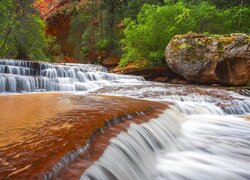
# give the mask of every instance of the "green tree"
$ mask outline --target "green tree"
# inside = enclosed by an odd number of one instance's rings
[[[179,2],[180,3],[163,6],[149,5],[144,5],[139,14],[138,15],[136,20],[128,19],[125,20],[126,27],[124,31],[124,38],[122,41],[124,47],[122,56],[121,65],[126,65],[127,62],[136,60],[145,59],[149,59],[151,64],[160,64],[164,57],[164,49],[166,45],[175,34],[182,33],[186,31],[188,24],[184,23],[187,21],[185,19],[190,17],[184,17],[183,13],[188,12],[183,3]]]
[[[249,6],[250,5],[250,1],[248,0],[184,0],[185,3],[197,4],[203,2],[208,2],[214,4],[217,8],[222,9],[227,9],[231,7],[237,6],[241,6],[241,7],[245,6]]]
[[[84,7],[84,9],[75,10],[71,19],[71,28],[69,36],[69,39],[68,39],[70,43],[74,44],[75,50],[74,55],[75,53],[75,58],[88,60],[86,57],[88,53],[94,50],[95,50],[97,42],[102,38],[101,33],[99,17],[98,11],[99,13],[100,4],[96,1],[90,1],[92,2],[87,2]]]
[[[25,59],[42,60],[48,60],[48,54],[47,50],[48,44],[48,40],[45,35],[45,23],[40,19],[39,14],[34,6],[34,1],[30,0],[6,0],[1,3],[0,8],[0,18],[1,22],[0,27],[0,56],[5,57]]]
[[[75,57],[79,59],[87,59],[87,55],[92,51],[105,50],[112,55],[120,55],[121,51],[120,39],[121,39],[123,35],[121,31],[123,27],[122,20],[127,17],[132,17],[130,18],[135,19],[137,14],[140,10],[144,3],[149,3],[162,5],[165,2],[162,0],[127,0],[123,1],[111,0],[105,0],[97,1],[93,0],[85,4],[83,9],[76,8],[71,19],[71,29],[69,39],[70,43],[74,44],[75,48]]]
[[[241,32],[250,33],[250,7],[236,6],[226,9],[217,8],[212,2],[208,2],[202,1],[198,4],[179,2],[175,3],[169,0],[164,6],[152,5],[144,5],[140,12],[137,16],[136,20],[129,18],[124,20],[126,27],[124,30],[124,37],[121,41],[123,45],[123,51],[122,58],[120,62],[120,66],[125,66],[129,61],[147,60],[149,64],[156,65],[164,61],[164,49],[174,35],[186,33],[192,31],[199,33],[221,34],[228,33]]]

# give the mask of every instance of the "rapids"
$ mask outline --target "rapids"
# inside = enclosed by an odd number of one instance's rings
[[[81,176],[81,180],[98,179],[125,179],[129,180],[142,179],[160,179],[172,179],[176,180],[183,179],[188,179],[192,180],[205,179],[211,180],[216,179],[230,179],[237,180],[250,178],[250,155],[249,151],[250,145],[250,122],[243,118],[227,115],[221,115],[220,112],[212,114],[211,113],[197,114],[191,111],[189,115],[178,112],[175,107],[172,107],[157,118],[153,119],[149,122],[140,125],[132,124],[130,128],[125,132],[120,133],[117,137],[113,138],[110,145],[105,151],[101,158],[97,161]]]
[[[37,178],[44,179],[78,179],[87,180],[94,179],[107,180],[112,179],[131,180],[152,179],[161,180],[165,179],[176,180],[212,180],[216,179],[229,180],[250,179],[250,98],[239,94],[235,91],[220,87],[166,84],[145,81],[142,77],[118,75],[108,73],[104,67],[93,65],[67,64],[52,64],[40,62],[5,60],[0,60],[0,99],[1,103],[0,112],[0,178],[18,179],[22,178],[29,179]],[[67,93],[40,93],[45,91],[69,91]]]
[[[0,92],[8,92],[12,93],[21,92],[33,92],[56,91],[85,91],[97,89],[101,88],[105,84],[123,82],[127,80],[141,81],[144,78],[132,76],[125,76],[108,73],[105,71],[107,71],[104,67],[96,65],[84,64],[51,64],[43,62],[36,62],[16,60],[10,60],[0,59]]]

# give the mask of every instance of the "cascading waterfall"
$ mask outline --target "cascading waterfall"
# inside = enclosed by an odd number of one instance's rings
[[[174,86],[176,85],[158,83],[143,81],[145,82],[135,85],[137,86],[119,85],[116,89],[116,86],[111,86],[108,88],[96,92],[98,93],[107,95],[118,96],[124,96],[136,98],[142,98],[153,101],[164,101],[176,103],[183,106],[183,107],[188,106],[193,106],[196,104],[199,106],[206,106],[208,109],[212,104],[219,107],[227,114],[242,115],[246,114],[250,114],[250,97],[247,97],[234,92],[223,89],[211,88],[204,87],[204,88],[198,86],[192,87],[194,86]]]
[[[0,62],[0,92],[9,92],[13,93],[18,92],[28,92],[55,91],[84,91],[97,89],[108,83],[114,83],[128,81],[142,81],[145,80],[141,77],[120,75],[109,73],[107,73],[105,68],[101,66],[86,64],[51,64],[43,62],[36,62],[17,60],[8,60],[2,59]]]
[[[175,101],[175,104],[158,117],[146,123],[140,125],[132,124],[130,128],[125,132],[120,133],[118,136],[112,139],[109,146],[105,151],[101,158],[97,161],[89,168],[85,172],[81,177],[81,180],[99,179],[106,180],[112,179],[127,180],[154,179],[161,180],[165,179],[182,180],[190,179],[195,180],[208,180],[221,179],[226,180],[230,179],[235,180],[241,180],[250,179],[250,154],[249,150],[250,146],[250,122],[242,117],[238,116],[229,115],[219,107],[209,103],[200,103]]]
[[[212,180],[216,179],[231,180],[250,179],[250,121],[246,120],[250,114],[250,98],[231,91],[229,92],[224,89],[215,89],[215,97],[211,89],[205,90],[199,87],[192,88],[184,86],[180,87],[144,81],[143,77],[120,75],[108,73],[106,69],[100,66],[94,65],[72,64],[50,64],[50,63],[0,59],[0,93],[4,93],[56,91],[85,91],[92,90],[96,93],[122,96],[126,96],[156,101],[163,101],[171,104],[167,110],[157,118],[151,119],[149,122],[141,124],[131,124],[130,128],[125,132],[121,132],[118,136],[113,138],[101,158],[88,168],[81,177],[82,180],[98,179],[105,180],[113,179],[126,180],[149,180],[153,179],[160,180],[166,179],[175,180]],[[53,173],[57,173],[56,167]]]
[[[214,113],[210,111],[216,110],[216,108],[218,112],[219,109],[224,111],[225,113],[229,114],[242,115],[250,113],[250,98],[243,97],[245,98],[243,99],[236,99],[227,101],[216,98],[205,96],[196,96],[198,95],[192,96],[183,96],[173,95],[175,96],[170,96],[164,97],[164,99],[169,100],[171,100],[176,103],[183,108],[187,107],[191,107],[195,106],[194,109],[197,109],[199,112],[199,107],[207,106],[206,107],[206,109],[212,113]],[[223,106],[220,108],[216,106],[213,106],[211,110],[210,106],[211,108],[211,104],[218,104]]]

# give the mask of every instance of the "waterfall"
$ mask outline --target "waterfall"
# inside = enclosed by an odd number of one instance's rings
[[[206,106],[206,109],[211,112],[211,111],[216,110],[218,111],[223,110],[225,113],[230,114],[241,115],[250,113],[250,98],[244,97],[241,99],[236,99],[238,98],[227,100],[222,100],[218,98],[213,98],[213,97],[197,95],[191,96],[184,96],[173,95],[169,96],[165,96],[164,99],[167,100],[174,100],[172,101],[178,103],[178,105],[183,107],[181,109],[189,108],[193,107],[193,109],[195,109],[199,110],[200,107],[202,107]],[[221,108],[217,107],[216,109],[216,106],[212,107],[211,104],[222,106]]]
[[[219,107],[210,103],[186,102],[176,101],[173,105],[157,118],[155,118],[148,122],[139,125],[135,124],[131,124],[130,128],[125,132],[121,132],[118,136],[112,139],[109,146],[105,151],[101,158],[88,168],[81,177],[81,180],[100,179],[107,180],[111,179],[128,180],[150,180],[154,179],[159,180],[167,179],[176,180],[185,180],[190,179],[194,180],[233,179],[242,180],[250,178],[250,154],[249,150],[250,146],[250,122],[239,116],[235,116],[229,115]]]
[[[109,145],[101,157],[82,174],[81,180],[99,179],[106,180],[112,179],[127,180],[161,180],[165,179],[176,180],[212,180],[216,179],[229,180],[227,179],[238,180],[250,179],[250,121],[245,119],[250,116],[250,98],[222,88],[207,88],[184,85],[179,86],[159,83],[147,82],[141,77],[108,73],[106,68],[97,65],[83,64],[59,64],[53,63],[0,59],[0,93],[20,93],[54,91],[93,91],[102,95],[125,96],[155,101],[161,101],[169,105],[169,108],[156,118],[141,124],[132,123],[127,130],[112,138]],[[72,160],[78,158],[83,151],[87,151],[92,144],[88,143],[82,149],[66,154],[65,158],[53,167],[51,174],[44,177],[49,179]]]
[[[212,107],[219,107],[216,109],[222,111],[227,114],[238,115],[250,114],[250,97],[244,96],[234,92],[235,91],[229,91],[224,88],[214,88],[194,86],[184,85],[175,85],[159,83],[151,82],[144,81],[143,83],[138,83],[134,86],[123,85],[115,86],[108,86],[104,89],[97,91],[96,93],[115,96],[125,96],[135,98],[141,98],[146,99],[152,101],[165,101],[177,104],[183,108],[193,107],[193,109],[198,109],[205,106],[207,111],[215,110],[214,108],[210,109],[211,105],[215,105]],[[181,110],[184,111],[184,109]]]
[[[144,79],[140,77],[125,75],[120,75],[109,73],[108,74],[106,68],[97,65],[85,64],[52,64],[44,62],[34,62],[30,61],[14,60],[0,59],[0,92],[9,92],[13,93],[22,92],[31,92],[54,91],[83,91],[94,90],[102,87],[106,84],[113,83],[121,83],[125,81],[133,82],[134,81],[143,81]]]

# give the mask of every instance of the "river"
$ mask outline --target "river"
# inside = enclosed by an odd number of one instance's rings
[[[212,179],[250,179],[250,98],[227,88],[221,87],[158,83],[146,81],[141,77],[108,73],[105,68],[97,65],[63,64],[57,64],[1,59],[0,64],[0,173],[1,179],[99,179],[103,180],[108,179],[134,180],[147,179],[181,179],[185,180]]]

